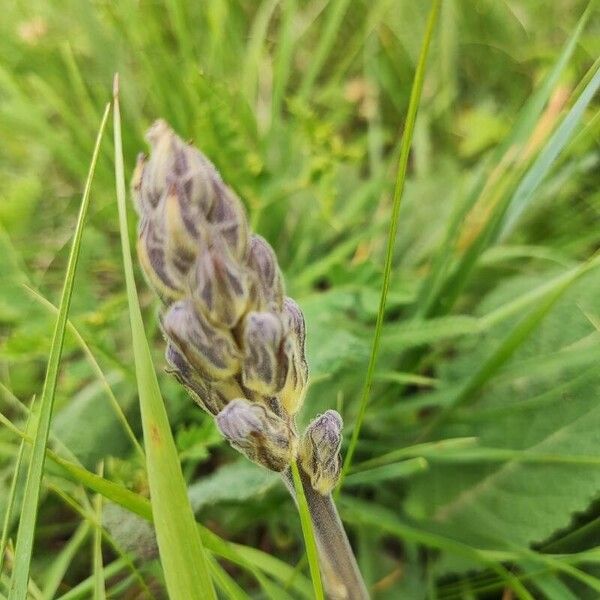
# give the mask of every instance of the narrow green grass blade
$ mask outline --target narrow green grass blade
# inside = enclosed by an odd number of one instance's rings
[[[285,90],[288,83],[291,71],[294,41],[293,26],[297,11],[297,0],[289,0],[281,4],[281,21],[279,38],[278,39],[276,56],[273,67],[273,82],[271,116],[271,124],[275,131],[281,117],[282,107],[285,94]]]
[[[14,471],[7,500],[6,511],[4,517],[2,528],[2,532],[0,540],[0,572],[2,572],[3,563],[10,524],[15,502],[17,484],[21,468],[25,444],[25,440],[22,440],[20,444],[15,463]],[[30,419],[32,413],[30,413]]]
[[[90,348],[79,331],[69,319],[67,325],[68,330],[75,338],[86,356],[91,367],[106,393],[115,414],[129,440],[143,462],[145,462],[145,456],[142,448],[131,428],[123,411],[113,392],[111,387],[107,379]],[[26,285],[23,286],[30,296],[51,312],[58,312],[57,308],[37,291]]]
[[[459,449],[471,448],[477,444],[477,438],[473,437],[463,437],[461,438],[453,438],[409,446],[395,450],[375,458],[358,464],[351,470],[351,473],[359,473],[369,469],[389,464],[403,459],[422,456],[426,457],[442,455],[454,450]]]
[[[55,600],[88,600],[93,592],[94,587],[94,576],[92,575],[82,581],[76,586]],[[127,567],[127,561],[124,559],[118,559],[109,564],[105,569],[105,576],[108,578],[113,577],[124,571]]]
[[[552,573],[552,569],[540,569],[539,566],[532,562],[522,561],[519,566],[527,575],[531,577],[532,584],[536,586],[543,594],[543,597],[547,600],[577,600],[577,596],[564,584],[556,574]]]
[[[58,588],[74,557],[77,553],[89,534],[90,530],[90,525],[86,522],[82,522],[73,535],[57,555],[48,571],[42,591],[44,600],[52,600],[56,595]]]
[[[336,39],[342,21],[351,1],[349,0],[335,0],[327,5],[327,17],[322,32],[319,38],[319,42],[309,64],[300,87],[299,94],[302,99],[307,99],[319,74]]]
[[[559,155],[571,140],[584,111],[594,96],[600,86],[600,70],[597,70],[584,89],[555,132],[548,141],[532,164],[520,175],[518,166],[503,179],[499,185],[505,186],[495,210],[477,238],[464,254],[456,268],[442,287],[437,297],[437,303],[430,312],[434,314],[449,312],[472,274],[479,259],[485,250],[502,236],[506,237],[515,226],[519,217],[533,199],[533,194],[546,176]]]
[[[398,227],[398,220],[415,123],[424,81],[426,63],[430,45],[440,9],[440,0],[433,0],[429,14],[421,51],[414,78],[403,137],[402,137],[398,170],[393,200],[393,204],[388,237],[382,287],[375,329],[366,377],[360,400],[358,416],[354,425],[352,435],[345,458],[336,494],[339,493],[345,477],[351,465],[365,415],[367,406],[374,377],[379,348],[385,310],[391,275],[393,253]]]
[[[208,558],[210,570],[218,586],[227,596],[233,600],[247,600],[250,598],[227,572],[223,569],[221,569],[215,558],[209,555]]]
[[[499,148],[499,152],[503,153],[512,146],[521,146],[531,134],[538,122],[539,117],[560,80],[561,75],[567,65],[579,43],[579,39],[592,13],[592,6],[595,0],[591,0],[578,22],[576,28],[565,43],[552,68],[540,86],[529,99],[521,110],[509,136]]]
[[[308,505],[297,464],[294,460],[291,467],[302,530],[305,542],[306,552],[313,585],[314,594],[316,600],[324,600],[324,596],[318,559],[318,555],[313,527]]]
[[[521,553],[543,564],[548,566],[554,570],[565,573],[578,580],[596,592],[600,592],[600,579],[589,574],[580,569],[573,566],[559,559],[550,556],[544,555],[528,550],[522,550]],[[576,555],[572,557],[568,557],[568,559],[573,559]]]
[[[217,600],[214,589],[205,552],[198,534],[168,419],[161,395],[145,333],[135,284],[131,254],[128,237],[125,182],[121,135],[120,114],[118,94],[118,78],[115,76],[114,106],[115,169],[120,228],[136,372],[146,450],[148,478],[152,503],[152,509],[160,555],[170,600]]]
[[[94,501],[94,512],[98,525],[95,529],[94,533],[93,556],[94,592],[94,600],[106,600],[106,591],[105,586],[102,553],[102,494],[96,494]],[[97,473],[102,478],[104,469],[101,463]]]
[[[543,149],[517,188],[510,202],[499,237],[501,239],[507,237],[514,228],[519,218],[531,202],[533,193],[547,174],[562,150],[571,140],[575,129],[588,105],[600,87],[600,69],[598,69],[562,122]]]
[[[67,320],[72,294],[76,268],[89,201],[92,180],[99,153],[100,144],[111,106],[107,105],[100,126],[85,186],[73,241],[70,252],[60,304],[52,341],[40,406],[39,417],[28,472],[15,552],[15,565],[9,593],[9,600],[25,600],[27,593],[27,587],[33,547],[33,541],[45,459],[45,453],[49,432],[59,368]]]
[[[253,20],[248,38],[243,68],[241,72],[242,78],[241,88],[249,104],[253,106],[256,100],[256,91],[261,65],[262,54],[267,38],[269,24],[273,16],[275,9],[279,3],[279,0],[266,0],[259,5]]]
[[[107,542],[115,553],[126,561],[131,574],[137,585],[145,600],[156,600],[155,596],[148,587],[142,575],[134,562],[132,555],[119,545],[115,538],[103,527],[102,521],[98,521],[97,508],[91,505],[88,498],[85,494],[81,494],[81,500],[79,501],[71,494],[52,482],[48,482],[47,486],[49,491],[53,492],[57,496],[69,507],[81,516],[85,524],[94,528],[94,532]],[[106,577],[105,570],[103,567],[103,581],[106,582]],[[102,493],[97,493],[102,497]],[[110,598],[110,593],[106,593]],[[103,477],[98,476],[100,480]]]
[[[355,485],[367,485],[376,484],[385,481],[407,478],[428,468],[428,462],[422,457],[418,457],[398,462],[376,467],[358,472],[349,474],[346,478],[346,485],[350,486]]]

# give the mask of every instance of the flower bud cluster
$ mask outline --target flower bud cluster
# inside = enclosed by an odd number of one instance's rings
[[[171,372],[202,408],[214,416],[221,431],[231,444],[254,461],[272,470],[282,471],[297,457],[298,445],[294,417],[302,403],[308,380],[308,369],[305,357],[305,326],[302,311],[292,299],[285,296],[283,279],[273,250],[263,238],[250,232],[242,203],[224,183],[212,163],[198,150],[178,137],[164,121],[157,121],[146,135],[152,149],[150,156],[139,156],[132,184],[135,205],[140,218],[138,230],[138,257],[147,280],[162,301],[160,321],[167,343],[166,358]],[[307,463],[312,469],[323,453],[315,432],[301,443],[306,449]],[[331,465],[314,475],[314,481],[324,489],[333,469]]]
[[[342,441],[342,420],[339,414],[333,410],[328,410],[313,420],[307,428],[301,441],[299,450],[300,464],[311,480],[312,487],[323,495],[330,493],[337,483],[341,469],[340,448]]]

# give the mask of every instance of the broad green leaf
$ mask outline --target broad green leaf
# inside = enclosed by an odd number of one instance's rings
[[[243,502],[253,498],[259,499],[276,484],[280,484],[280,478],[274,473],[258,466],[244,459],[221,467],[214,473],[189,486],[188,493],[192,507],[196,512],[205,506],[225,502]]]
[[[501,556],[485,552],[453,539],[430,531],[420,529],[400,519],[392,511],[371,503],[367,504],[363,502],[343,497],[342,508],[343,517],[351,522],[361,523],[391,534],[401,539],[413,541],[431,548],[448,551],[471,560],[474,564],[486,565],[500,575],[513,590],[519,598],[533,600],[532,597],[519,580],[501,565],[499,561],[515,557],[508,553]]]
[[[455,413],[439,432],[448,437],[455,434],[477,436],[481,447],[456,451],[466,457],[485,459],[485,448],[498,449],[488,453],[487,462],[451,464],[453,450],[446,456],[426,455],[431,468],[413,479],[406,506],[407,511],[428,527],[439,527],[457,540],[487,548],[527,547],[531,543],[542,542],[555,532],[568,526],[575,512],[584,510],[598,495],[600,480],[596,463],[600,412],[597,401],[600,390],[600,377],[594,360],[585,366],[577,356],[571,361],[572,351],[585,340],[582,350],[584,354],[600,342],[582,311],[593,310],[600,287],[595,269],[574,283],[531,334],[515,352],[497,380],[491,379],[471,400],[469,406]],[[458,359],[448,364],[446,377],[462,377],[495,347],[504,334],[505,326],[498,324]],[[517,287],[530,285],[530,279],[522,277],[498,291],[490,302],[501,304],[505,298],[513,296]],[[528,360],[541,361],[558,353],[562,354],[562,362],[552,361],[553,369],[538,371],[525,366]]]

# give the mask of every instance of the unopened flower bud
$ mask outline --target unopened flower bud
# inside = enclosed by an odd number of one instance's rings
[[[235,448],[246,455],[250,460],[271,470],[279,472],[287,468],[295,456],[296,438],[292,428],[288,423],[261,404],[249,402],[243,399],[234,399],[215,417],[219,429],[223,435],[231,444]]]
[[[203,409],[214,416],[224,407],[231,396],[230,396],[214,384],[203,377],[195,370],[183,355],[177,350],[173,344],[168,343],[165,356],[170,368],[166,370],[173,375],[180,384],[184,386],[194,401]],[[238,386],[232,381],[234,388],[229,392],[233,395],[239,395],[240,391]]]
[[[244,209],[240,201],[218,176],[212,182],[214,197],[214,201],[208,216],[208,221],[213,227],[217,235],[225,241],[234,257],[240,260],[245,259],[248,248],[248,225]]]
[[[311,422],[304,434],[300,443],[300,459],[302,467],[310,478],[313,488],[324,495],[330,493],[337,483],[341,468],[340,448],[342,440],[342,429],[343,423],[339,414],[333,410],[328,410]]]
[[[208,322],[201,312],[196,311],[193,302],[189,300],[183,300],[175,303],[169,308],[162,318],[162,327],[167,338],[176,346],[178,350],[194,368],[198,369],[203,376],[210,380],[221,380],[229,378],[239,372],[240,364],[239,351],[231,334],[228,330],[219,328]]]
[[[277,316],[269,312],[250,312],[244,320],[243,341],[244,357],[242,367],[242,377],[244,385],[250,389],[266,396],[271,396],[280,390],[283,384],[283,377],[284,373],[280,359],[279,354],[283,336],[283,325]]]
[[[286,338],[283,345],[283,356],[286,372],[285,381],[279,395],[282,404],[289,414],[295,414],[302,403],[308,382],[308,367],[305,357],[305,325],[301,309],[291,298],[287,297],[284,300],[283,315],[287,328]]]
[[[234,328],[245,311],[248,303],[248,288],[246,275],[239,264],[232,259],[226,246],[216,239],[212,247],[205,247],[201,252],[191,278],[191,288],[193,297],[199,305],[200,310],[204,312],[213,322],[230,329]]]
[[[277,310],[281,310],[283,301],[284,291],[283,281],[274,252],[270,245],[260,235],[252,235],[250,239],[247,263],[254,277],[254,300],[256,308],[262,310],[273,308]]]
[[[147,138],[152,148],[151,157],[141,167],[138,204],[143,211],[156,207],[160,201],[174,185],[185,198],[184,211],[186,220],[192,229],[199,215],[207,214],[211,209],[214,198],[212,186],[214,179],[219,177],[213,165],[195,148],[178,137],[164,121],[159,120],[148,131]]]
[[[164,204],[164,218],[169,248],[173,254],[179,254],[189,257],[190,264],[198,254],[200,243],[208,239],[206,220],[202,213],[192,214],[197,211],[191,211],[185,195],[182,190],[180,185],[172,184],[166,193]]]
[[[184,284],[177,272],[170,267],[166,254],[166,245],[163,232],[160,227],[148,218],[143,217],[140,224],[137,248],[139,261],[148,281],[160,297],[163,302],[168,303],[179,299],[183,297]]]

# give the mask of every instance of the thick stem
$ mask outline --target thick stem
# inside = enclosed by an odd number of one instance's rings
[[[302,482],[312,521],[319,553],[322,574],[327,594],[331,600],[369,600],[369,596],[335,505],[330,493],[325,496],[314,490],[304,471],[299,467]],[[288,469],[282,473],[282,478],[289,492],[296,502],[296,496],[291,471]]]

